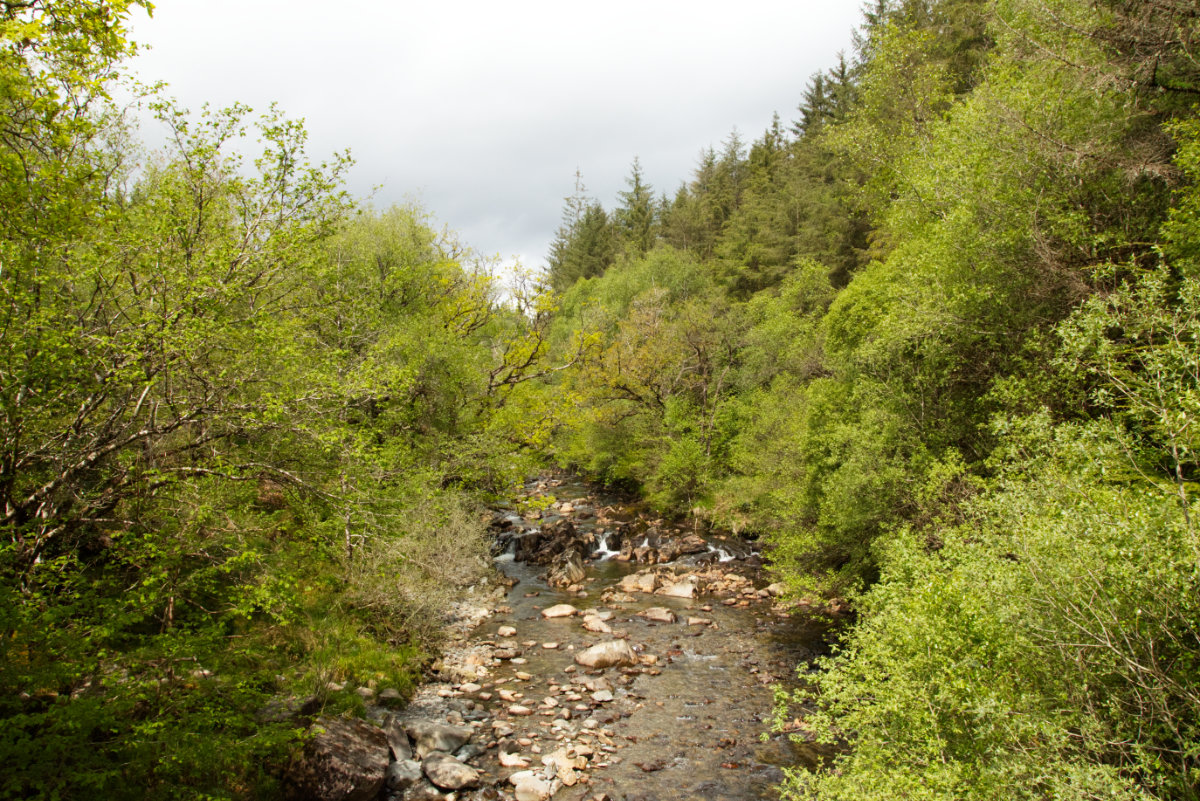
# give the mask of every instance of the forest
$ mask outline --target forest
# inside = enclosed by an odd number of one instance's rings
[[[279,768],[304,731],[258,713],[279,696],[316,694],[326,709],[354,713],[362,699],[329,690],[331,680],[377,681],[409,692],[439,647],[439,610],[491,568],[482,509],[548,463],[641,495],[657,511],[761,540],[789,596],[853,609],[828,656],[797,691],[778,691],[776,713],[835,750],[820,770],[789,769],[784,799],[1200,799],[1200,8],[1188,0],[871,0],[846,56],[808,80],[796,111],[747,143],[737,132],[706,150],[674,194],[650,187],[637,158],[613,209],[590,195],[578,174],[543,273],[508,282],[418,206],[374,209],[343,190],[349,156],[309,157],[304,127],[277,109],[182,110],[149,86],[141,99],[172,134],[167,150],[148,153],[114,95],[132,50],[126,19],[145,0],[14,0],[0,15],[0,728],[0,798],[275,798]]]

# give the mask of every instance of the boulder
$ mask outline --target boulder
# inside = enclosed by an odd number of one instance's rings
[[[291,797],[311,801],[368,801],[377,797],[385,785],[389,763],[389,746],[387,737],[382,730],[363,721],[322,718],[313,727],[314,734],[292,766],[287,779]]]
[[[691,599],[696,595],[697,587],[695,580],[690,578],[676,582],[665,584],[656,590],[656,594],[672,597]]]
[[[528,532],[515,540],[514,558],[518,561],[540,565],[548,565],[562,552],[572,547],[582,544],[582,539],[572,523],[568,520],[559,520],[545,523],[540,530]]]
[[[651,607],[637,613],[637,616],[653,622],[668,623],[676,623],[676,616],[672,611],[663,607]]]
[[[663,561],[673,561],[681,556],[707,552],[709,547],[707,541],[693,533],[677,539],[671,540],[660,545],[659,550]]]
[[[541,614],[543,618],[549,619],[572,616],[578,613],[578,610],[573,606],[569,604],[559,604],[542,610]]]
[[[382,729],[385,734],[393,756],[394,760],[408,760],[412,758],[412,751],[404,723],[389,715],[385,720]]]
[[[421,768],[432,784],[446,790],[457,790],[477,785],[480,777],[478,771],[447,754],[435,751],[423,760]]]
[[[584,667],[600,669],[616,666],[633,665],[637,663],[637,658],[628,643],[623,640],[612,640],[597,644],[575,655],[575,662]]]
[[[414,760],[408,759],[397,759],[388,766],[386,777],[386,786],[392,791],[403,791],[421,780],[423,773],[421,764]]]
[[[578,549],[571,548],[564,551],[554,558],[546,575],[546,581],[550,586],[562,588],[580,584],[585,580],[586,576],[582,558]]]
[[[624,576],[619,585],[619,589],[623,592],[629,593],[634,592],[649,593],[653,593],[658,583],[657,577],[653,573],[647,572],[640,572]]]
[[[472,736],[472,729],[468,727],[458,727],[425,719],[409,720],[406,725],[407,733],[416,747],[416,755],[423,760],[426,756],[435,751],[450,754],[462,747]]]

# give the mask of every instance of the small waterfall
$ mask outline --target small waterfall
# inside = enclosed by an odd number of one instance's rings
[[[609,532],[599,532],[597,535],[597,547],[592,556],[601,561],[609,559],[619,554],[619,551],[613,550],[609,547]]]
[[[512,563],[515,559],[515,554],[517,537],[513,537],[509,541],[504,552],[494,557],[494,562],[499,563]]]
[[[708,553],[714,553],[718,555],[718,561],[723,563],[726,562],[733,561],[736,557],[731,553],[722,548],[716,547],[709,543],[708,548]]]

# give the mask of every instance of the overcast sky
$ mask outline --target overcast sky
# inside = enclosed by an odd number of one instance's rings
[[[481,253],[541,266],[578,168],[590,194],[611,210],[636,155],[655,190],[673,195],[681,181],[688,180],[702,148],[719,145],[735,127],[748,143],[763,133],[775,111],[789,124],[809,75],[832,65],[859,21],[860,0],[706,0],[570,2],[428,0],[419,4],[402,0],[157,0],[153,18],[139,11],[133,20],[133,39],[152,48],[133,62],[142,81],[167,81],[170,95],[194,111],[205,101],[220,107],[238,100],[260,110],[275,100],[289,116],[305,118],[313,160],[348,148],[356,162],[348,189],[381,207],[413,198]]]

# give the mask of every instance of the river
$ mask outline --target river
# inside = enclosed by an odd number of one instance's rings
[[[573,589],[551,587],[543,577],[547,568],[517,561],[510,550],[497,556],[496,565],[513,585],[494,613],[448,650],[443,668],[449,680],[424,685],[409,705],[413,713],[473,726],[483,734],[474,762],[485,774],[485,786],[459,798],[513,798],[535,798],[551,789],[555,799],[742,799],[776,799],[783,766],[816,764],[820,750],[770,730],[774,686],[795,687],[797,672],[825,651],[829,625],[814,615],[781,608],[750,547],[729,536],[705,534],[706,550],[651,569],[645,563],[622,561],[608,545],[619,539],[642,548],[641,556],[655,558],[651,542],[663,544],[692,532],[651,520],[633,504],[568,476],[545,476],[529,483],[519,505],[499,512],[510,542],[566,519],[588,545],[584,579]],[[638,663],[601,670],[584,668],[574,659],[594,644],[618,640],[630,645]],[[654,570],[663,584],[674,580],[698,582],[694,598],[622,591],[622,579]],[[510,775],[531,772],[543,783],[538,790],[513,785]],[[549,619],[542,612],[567,603],[579,612]],[[517,508],[546,507],[522,516]]]

